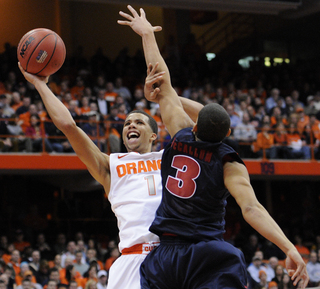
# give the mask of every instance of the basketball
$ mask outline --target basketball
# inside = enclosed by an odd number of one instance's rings
[[[63,41],[59,35],[55,32],[49,29],[43,28],[37,28],[26,33],[21,39],[18,45],[17,52],[18,61],[19,61],[23,69],[29,73],[40,76],[48,76],[53,74],[59,70],[63,64],[65,60],[66,54],[66,50],[65,45]]]

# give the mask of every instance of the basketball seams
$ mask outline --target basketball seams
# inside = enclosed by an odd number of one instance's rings
[[[28,73],[28,66],[29,62],[32,57],[33,54],[37,48],[44,40],[46,38],[51,35],[56,35],[53,33],[49,33],[43,37],[38,43],[35,47],[32,52],[31,52],[26,65],[26,69],[25,69]],[[41,72],[44,68],[43,69],[33,74],[37,74]],[[55,42],[55,47],[56,45],[56,40]],[[48,61],[47,65],[49,63]],[[45,68],[47,66],[46,64]],[[51,57],[50,60],[52,57],[51,55]]]
[[[51,54],[51,56],[47,62],[47,63],[41,70],[34,74],[38,75],[40,73],[47,67],[55,53],[56,48],[57,44],[57,35],[54,33],[50,33],[54,35],[55,39],[55,43],[54,48]],[[39,45],[41,43],[40,41]]]
[[[49,29],[42,28],[44,29],[35,29],[31,31],[30,31],[24,35],[24,36],[20,41],[18,45],[18,53],[21,49],[21,45],[23,45],[26,39],[34,34],[40,32],[38,31],[42,31],[46,32],[46,31],[50,33],[48,30]]]

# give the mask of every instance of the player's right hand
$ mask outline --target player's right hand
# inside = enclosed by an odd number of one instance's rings
[[[20,63],[21,62],[18,62],[18,66],[20,70],[28,82],[32,83],[34,85],[39,81],[47,83],[49,79],[49,76],[46,76],[46,77],[34,75],[27,72],[23,69]]]
[[[309,281],[309,277],[306,269],[306,265],[298,251],[296,249],[292,249],[287,252],[286,266],[288,273],[291,278],[293,282],[294,286],[296,286],[301,279],[302,281],[302,287],[300,288],[306,288],[307,285]]]
[[[157,97],[160,91],[160,87],[162,78],[165,73],[164,71],[156,73],[159,63],[156,63],[153,67],[151,63],[148,66],[147,72],[147,76],[145,82],[144,90],[144,94],[147,100],[154,102],[157,102]]]

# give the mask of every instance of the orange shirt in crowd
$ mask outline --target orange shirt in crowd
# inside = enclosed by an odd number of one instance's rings
[[[262,132],[261,132],[257,134],[257,141],[253,143],[253,151],[256,152],[262,149],[269,149],[274,143],[274,135],[269,133],[268,132],[267,136]]]
[[[107,270],[109,270],[111,266],[117,258],[115,257],[111,257],[107,259],[105,263],[105,270],[109,271]]]
[[[24,280],[25,277],[24,277],[19,274],[20,275],[16,275],[15,279],[16,283],[17,286],[21,285],[23,280]],[[31,282],[33,283],[37,283],[35,276],[32,276]]]

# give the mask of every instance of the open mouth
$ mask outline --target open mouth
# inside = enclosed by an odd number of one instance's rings
[[[127,135],[128,140],[134,139],[138,139],[140,136],[141,135],[136,132],[129,132]]]

